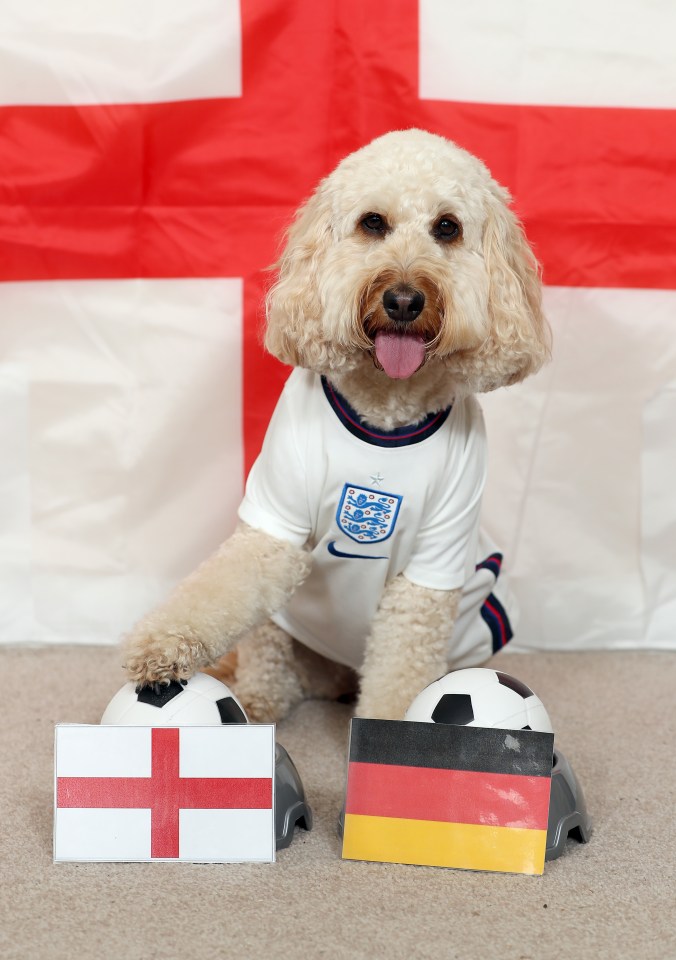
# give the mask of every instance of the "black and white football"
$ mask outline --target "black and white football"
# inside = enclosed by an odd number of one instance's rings
[[[487,668],[470,668],[450,672],[426,687],[412,702],[405,715],[404,720],[520,730],[524,729],[552,733],[553,729],[547,712],[541,701],[529,687],[521,681],[507,674]]]
[[[174,726],[184,725],[206,725],[230,723],[247,723],[247,717],[239,701],[227,686],[212,676],[202,673],[197,673],[187,681],[173,681],[156,689],[146,687],[137,692],[133,683],[126,683],[112,698],[101,719],[101,724],[120,725]]]

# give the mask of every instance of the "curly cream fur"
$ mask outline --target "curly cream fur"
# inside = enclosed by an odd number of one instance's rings
[[[273,722],[289,713],[306,696],[328,699],[334,699],[353,693],[357,686],[356,676],[350,668],[329,661],[293,640],[272,621],[267,621],[251,633],[239,647],[235,684],[238,697],[245,706],[249,719],[260,722]]]
[[[444,591],[425,588],[414,584],[400,574],[388,584],[373,622],[367,645],[362,674],[361,692],[357,706],[358,716],[400,720],[417,693],[434,680],[446,673],[448,668],[447,651],[460,599],[460,590]]]
[[[416,130],[388,133],[344,159],[300,210],[288,232],[277,279],[268,296],[266,346],[281,361],[326,375],[367,424],[387,430],[419,421],[463,395],[511,384],[536,371],[550,355],[549,329],[542,313],[538,266],[505,192],[478,159],[442,137]],[[284,605],[308,573],[308,553],[249,528],[243,527],[175,591],[165,605],[141,621],[126,639],[127,669],[134,682],[145,683],[188,677],[244,640],[236,669],[236,688],[254,719],[279,719],[309,692],[333,695],[350,684],[349,672],[303,650],[266,618]],[[446,654],[458,605],[458,592],[420,588],[399,575],[386,587],[368,641],[361,677],[360,713],[366,716],[399,718],[416,692],[447,669]],[[373,344],[379,331],[391,332],[392,322],[382,301],[385,289],[404,286],[422,291],[425,306],[410,327],[425,343],[424,362],[408,379],[391,379],[383,370]],[[434,227],[443,216],[460,224],[459,236],[443,243]],[[364,229],[363,219],[376,212],[388,225],[377,237]],[[223,666],[229,678],[235,668],[231,659]]]
[[[197,669],[215,661],[239,642],[246,633],[284,605],[309,572],[310,560],[306,551],[240,523],[234,534],[192,574],[179,584],[166,603],[142,619],[124,639],[126,669],[131,680],[138,684],[161,682],[190,677]]]

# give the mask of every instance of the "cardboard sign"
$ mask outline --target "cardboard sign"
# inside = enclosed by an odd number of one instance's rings
[[[55,799],[54,860],[59,861],[137,861],[160,860],[205,862],[274,861],[275,855],[274,783],[275,750],[274,725],[225,724],[221,726],[169,728],[87,725],[57,725],[55,739]]]
[[[351,728],[342,858],[533,874],[541,874],[544,870],[553,752],[553,734],[418,722],[354,719]]]

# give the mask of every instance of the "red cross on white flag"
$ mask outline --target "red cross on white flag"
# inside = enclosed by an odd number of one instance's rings
[[[676,30],[676,8],[669,0],[554,4],[417,0],[323,4],[308,0],[87,1],[24,0],[0,12],[0,293],[0,484],[8,517],[2,528],[3,640],[110,642],[205,556],[232,527],[246,469],[255,456],[286,371],[260,352],[261,297],[282,231],[299,203],[344,154],[389,129],[421,126],[449,137],[481,157],[510,191],[545,271],[545,305],[555,332],[554,363],[530,382],[485,398],[493,470],[485,501],[485,522],[502,548],[523,614],[516,642],[528,647],[674,646],[676,509],[669,479],[676,471],[671,435],[676,409],[676,285],[673,254],[676,244],[676,80],[671,40]]]
[[[273,726],[255,725],[168,728],[60,725],[56,727],[54,856],[56,861],[133,861],[164,859],[205,862],[272,861],[275,857],[275,830],[273,802],[275,751]]]

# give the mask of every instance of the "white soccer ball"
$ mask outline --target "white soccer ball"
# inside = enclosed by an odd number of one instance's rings
[[[150,687],[145,687],[138,694],[133,683],[126,683],[112,698],[101,719],[101,724],[122,725],[172,726],[187,725],[211,725],[227,723],[247,723],[247,717],[239,701],[227,686],[212,676],[202,673],[197,673],[187,681],[173,681],[169,684],[160,686],[157,693]]]
[[[522,682],[504,673],[486,668],[469,668],[450,672],[426,687],[412,702],[405,715],[405,720],[518,730],[524,729],[552,733],[553,729],[548,715],[540,699]]]

